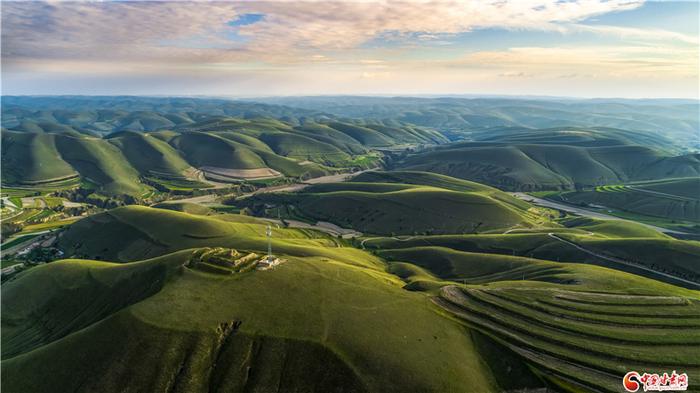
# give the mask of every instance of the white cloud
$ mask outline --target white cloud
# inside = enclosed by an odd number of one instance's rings
[[[474,0],[470,1],[344,2],[339,1],[321,2],[157,2],[4,2],[2,12],[2,47],[5,58],[53,58],[134,59],[173,61],[225,61],[248,56],[270,61],[297,61],[300,53],[316,52],[353,49],[388,32],[403,36],[414,32],[417,40],[446,42],[437,38],[478,28],[495,27],[511,29],[560,29],[561,24],[572,23],[595,15],[637,7],[642,2],[634,0],[584,0],[568,2],[553,0],[520,0],[516,1]],[[266,17],[257,23],[233,28],[226,23],[245,13],[262,13]],[[233,33],[239,39],[230,39]]]
[[[181,82],[189,89],[250,89],[258,94],[264,86],[284,94],[299,93],[424,92],[445,91],[466,93],[468,89],[495,90],[526,86],[533,94],[546,87],[545,80],[576,83],[595,80],[599,87],[614,86],[616,77],[637,89],[659,86],[629,83],[634,79],[676,81],[680,78],[698,78],[698,39],[673,31],[584,24],[589,17],[641,7],[642,0],[474,0],[470,1],[355,1],[123,2],[2,2],[3,83],[8,76],[23,75],[13,84],[60,79],[62,75],[71,78],[103,78],[111,80],[160,80],[169,90]],[[497,50],[482,50],[465,54],[456,34],[491,28],[509,30],[514,37],[525,29],[565,34],[579,32],[600,34],[599,44],[572,44],[547,47],[545,42]],[[258,22],[234,28],[226,23],[246,13],[265,14]],[[386,45],[388,40],[411,45]],[[669,83],[669,88],[682,85]]]

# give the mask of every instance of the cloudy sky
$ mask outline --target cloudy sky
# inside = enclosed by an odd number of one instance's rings
[[[25,2],[2,1],[2,94],[107,94],[256,96],[338,94],[492,94],[603,97],[698,97],[698,1],[558,0],[372,1],[349,1],[188,2],[178,1]]]

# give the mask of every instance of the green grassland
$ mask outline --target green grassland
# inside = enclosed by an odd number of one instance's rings
[[[431,236],[369,240],[365,246],[376,250],[376,255],[343,245],[323,234],[307,230],[273,228],[273,251],[287,261],[271,271],[230,272],[225,268],[204,268],[190,262],[202,247],[229,247],[241,254],[266,252],[265,221],[231,214],[205,216],[161,209],[130,206],[91,216],[71,225],[60,238],[60,246],[69,255],[87,258],[61,261],[29,269],[2,286],[3,387],[16,391],[110,391],[123,389],[126,375],[129,387],[138,390],[205,391],[268,391],[282,385],[301,391],[459,391],[466,385],[478,391],[501,391],[506,385],[512,388],[558,386],[564,381],[581,389],[617,387],[625,368],[643,367],[651,371],[673,366],[698,378],[697,353],[700,342],[700,293],[604,267],[477,251],[460,251],[457,246],[473,239],[499,238],[503,247],[527,247],[541,233]],[[674,240],[635,224],[576,219],[561,222],[561,236],[584,236],[594,228],[596,237],[613,241],[636,233],[641,242]],[[509,367],[528,376],[508,382],[495,366],[506,359]],[[486,336],[477,343],[475,330]],[[176,207],[187,212],[187,203]]]
[[[23,133],[2,131],[2,166],[3,184],[33,184],[39,182],[48,182],[77,176],[77,172],[57,153],[56,140],[59,136],[48,134]]]
[[[661,373],[681,367],[691,378],[700,376],[700,363],[696,355],[700,347],[700,292],[681,288],[627,273],[592,265],[555,262],[515,256],[459,251],[451,247],[466,244],[470,240],[444,236],[432,236],[419,239],[384,241],[377,254],[389,261],[389,271],[403,279],[408,290],[439,294],[436,303],[471,327],[488,336],[492,342],[486,360],[496,352],[515,358],[502,366],[514,369],[522,361],[550,385],[565,391],[618,391],[621,377],[630,369],[643,369]],[[505,387],[513,379],[497,378],[500,387]],[[643,249],[638,255],[650,252]]]
[[[493,188],[466,181],[433,174],[416,172],[369,172],[360,175],[348,182],[310,186],[297,193],[261,194],[233,202],[257,211],[272,205],[275,214],[280,213],[288,217],[308,221],[326,221],[368,233],[380,234],[455,233],[473,233],[507,229],[514,226],[529,227],[548,220],[529,205]]]
[[[191,167],[178,153],[172,146],[150,135],[136,132],[120,132],[109,135],[108,140],[122,151],[125,157],[131,165],[141,174],[149,174],[157,175],[161,177],[183,177],[182,172]]]
[[[646,269],[667,273],[696,282],[700,282],[700,270],[697,265],[697,261],[700,256],[700,242],[678,240],[662,234],[642,225],[628,222],[598,220],[577,218],[560,221],[563,226],[540,229],[522,229],[503,234],[416,236],[401,238],[368,238],[361,243],[364,248],[378,251],[436,247],[471,253],[482,253],[535,258],[540,260],[574,262],[597,265],[616,269],[680,285],[686,285],[668,277],[650,272]],[[550,233],[596,254],[612,257],[631,263],[632,266],[613,262],[583,251],[550,235]]]
[[[438,302],[472,327],[487,335],[505,347],[519,355],[550,383],[564,390],[575,391],[619,391],[621,378],[628,370],[643,369],[647,372],[665,373],[681,367],[691,380],[700,376],[700,370],[697,353],[700,348],[700,338],[697,327],[700,322],[700,303],[697,292],[680,293],[669,287],[654,285],[625,276],[613,277],[620,282],[613,282],[606,271],[606,283],[594,280],[569,287],[555,284],[545,288],[532,282],[512,283],[505,282],[487,286],[466,288],[444,287]],[[585,277],[590,278],[603,272],[586,271]]]
[[[411,155],[396,164],[398,168],[434,172],[487,184],[503,189],[525,191],[552,190],[565,190],[639,180],[651,180],[672,177],[698,177],[700,165],[699,157],[694,154],[674,157],[649,147],[633,145],[600,146],[590,147],[574,145],[534,144],[509,144],[500,142],[476,142],[451,144]]]
[[[95,259],[118,261],[132,261],[148,258],[183,249],[212,246],[221,246],[246,249],[266,249],[265,231],[267,222],[243,216],[233,215],[220,215],[206,216],[184,213],[166,209],[137,206],[128,206],[115,209],[85,218],[67,228],[59,240],[59,246],[66,251],[67,256],[73,255]],[[338,241],[314,231],[290,229],[286,230],[273,228],[273,247],[280,252],[291,255],[306,256],[310,247],[314,245],[316,255],[329,256],[351,263],[353,259],[346,259],[354,252],[360,251],[352,249],[342,250],[337,247]],[[232,221],[231,217],[241,217]]]
[[[165,202],[151,206],[157,208],[171,210],[196,215],[209,215],[214,213],[214,210],[202,205],[194,203],[184,202]]]
[[[650,222],[682,226],[697,225],[700,157],[689,145],[698,125],[685,106],[651,103],[577,103],[524,100],[369,98],[359,103],[354,97],[280,99],[309,109],[211,99],[3,97],[2,196],[23,207],[13,219],[29,225],[1,248],[5,249],[48,229],[59,231],[54,245],[67,259],[39,265],[28,263],[21,272],[3,277],[0,360],[2,387],[9,392],[167,391],[172,392],[432,392],[621,391],[621,378],[628,371],[689,373],[693,392],[700,374],[700,241],[680,240],[641,224],[574,216],[529,204],[503,191],[526,191],[575,205],[591,204]],[[168,201],[149,206],[123,206],[71,221],[57,221],[63,201],[48,192],[80,187],[96,198],[137,202],[161,192],[182,192],[219,185],[204,180],[238,183],[237,169],[273,174],[245,182],[257,185],[299,183],[308,178],[379,166],[397,171],[365,171],[345,182],[301,185],[299,191],[246,194],[223,205]],[[364,233],[358,238],[342,239],[292,221],[325,221]],[[268,240],[283,263],[269,270],[256,270],[256,261],[267,252]],[[21,203],[21,198],[38,194],[41,201]],[[217,167],[226,179],[201,167]]]
[[[354,168],[366,169],[380,165],[382,155],[370,149],[400,143],[432,144],[447,142],[439,133],[410,126],[387,126],[380,124],[347,124],[339,121],[324,123],[306,122],[302,125],[265,118],[245,119],[205,116],[201,119],[172,122],[159,115],[135,113],[128,126],[101,137],[91,132],[52,132],[53,128],[34,129],[18,126],[2,132],[3,145],[2,164],[3,184],[7,186],[60,186],[69,181],[74,188],[80,180],[93,184],[96,193],[109,196],[129,195],[138,198],[152,190],[151,185],[171,191],[189,190],[208,187],[201,179],[189,178],[186,174],[191,168],[212,167],[230,170],[269,168],[287,177],[304,178],[316,177]],[[90,114],[83,121],[99,122],[99,116]]]
[[[119,264],[85,260],[66,260],[30,269],[2,287],[3,295],[3,387],[15,391],[111,391],[123,389],[127,374],[129,387],[137,390],[214,391],[268,391],[281,385],[297,391],[458,391],[466,381],[478,391],[496,391],[490,372],[485,367],[464,327],[445,315],[423,295],[402,290],[402,282],[384,271],[384,265],[375,257],[353,249],[339,248],[332,254],[322,254],[314,241],[304,240],[303,256],[290,254],[278,247],[287,262],[271,271],[258,271],[229,275],[206,273],[187,266],[193,250],[186,250],[135,263]],[[298,232],[291,230],[277,230],[274,235],[284,241],[299,242]],[[210,229],[188,226],[208,237]],[[46,377],[33,378],[38,372]]]
[[[669,221],[700,223],[700,178],[686,178],[667,180],[600,186],[593,189],[557,194],[555,198],[574,204],[590,204],[604,207],[610,210],[646,216],[650,219],[663,219]]]

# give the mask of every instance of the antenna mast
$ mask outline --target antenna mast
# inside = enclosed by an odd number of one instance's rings
[[[272,232],[271,227],[269,224],[267,225],[266,234],[268,242],[268,254],[267,258],[269,262],[272,258],[271,249],[271,240]]]

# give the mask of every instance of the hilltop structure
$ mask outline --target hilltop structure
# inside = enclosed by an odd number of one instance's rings
[[[270,225],[268,223],[266,230],[266,235],[268,243],[268,252],[266,257],[260,260],[257,264],[257,270],[265,270],[273,268],[273,267],[278,265],[283,261],[273,255],[272,254],[272,248],[271,244],[272,230]]]

